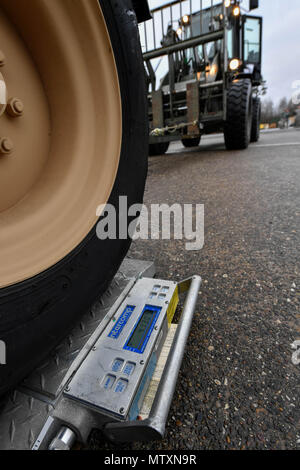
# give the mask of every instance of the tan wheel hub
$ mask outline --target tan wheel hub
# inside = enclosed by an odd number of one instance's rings
[[[7,104],[6,110],[8,114],[12,117],[19,117],[23,115],[24,110],[24,106],[22,102],[22,101],[17,98],[11,98]]]
[[[3,76],[0,72],[0,117],[5,112],[7,103],[7,90],[5,81]],[[0,52],[0,65],[1,63],[1,50]]]
[[[107,202],[113,186],[118,167],[122,136],[121,105],[118,76],[110,42],[104,19],[97,0],[4,0],[0,0],[0,64],[1,68],[0,85],[0,288],[22,281],[40,273],[58,262],[74,249],[85,237],[97,221],[96,210],[98,205]]]

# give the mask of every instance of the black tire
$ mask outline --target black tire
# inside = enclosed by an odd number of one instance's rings
[[[149,147],[149,156],[157,156],[162,155],[166,153],[169,147],[169,142],[164,142],[162,143],[150,144]]]
[[[260,131],[261,111],[261,102],[260,98],[256,97],[254,99],[253,97],[252,110],[252,120],[251,137],[250,141],[253,142],[258,142],[258,141],[260,137]]]
[[[81,316],[97,297],[105,291],[118,269],[130,246],[131,240],[109,240],[101,241],[96,237],[96,225],[78,247],[60,262],[33,278],[0,290],[0,339],[6,343],[7,355],[7,365],[0,365],[0,395],[14,386],[41,361],[61,340],[71,328],[74,322]],[[119,195],[128,195],[128,205],[142,202],[147,171],[148,149],[148,131],[146,93],[143,64],[136,18],[132,6],[131,0],[115,0],[111,2],[100,0],[101,5],[110,35],[118,70],[122,101],[123,127],[123,137],[119,168],[111,195],[108,202],[118,208]]]
[[[224,129],[225,145],[228,150],[240,150],[248,148],[250,142],[252,121],[252,85],[250,79],[244,79],[233,83],[228,92],[227,101],[227,118]]]
[[[182,139],[182,143],[185,148],[190,148],[199,146],[201,140],[201,136],[190,139]]]

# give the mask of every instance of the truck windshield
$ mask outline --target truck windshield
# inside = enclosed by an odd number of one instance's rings
[[[261,50],[260,49],[261,25],[261,21],[259,18],[255,18],[247,17],[244,24],[244,61],[248,63],[256,64],[260,63]]]

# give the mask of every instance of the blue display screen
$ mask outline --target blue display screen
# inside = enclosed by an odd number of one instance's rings
[[[125,345],[123,349],[124,349],[141,354],[143,353],[146,347],[158,317],[161,311],[160,307],[146,305],[134,329]]]

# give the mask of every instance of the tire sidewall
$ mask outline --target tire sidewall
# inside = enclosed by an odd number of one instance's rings
[[[182,139],[182,143],[185,148],[189,148],[198,147],[200,144],[201,140],[201,136],[198,137],[189,139]]]
[[[252,121],[251,138],[251,142],[257,142],[259,139],[260,135],[260,131],[261,111],[261,101],[259,97],[254,97],[253,100],[253,114]]]
[[[252,89],[252,85],[250,80],[247,80],[248,84],[244,86],[248,86],[248,104],[246,116],[246,124],[248,132],[247,133],[247,146],[248,146],[251,140],[252,121],[253,119],[253,106]]]

